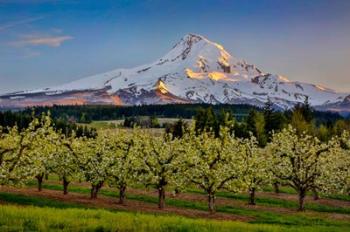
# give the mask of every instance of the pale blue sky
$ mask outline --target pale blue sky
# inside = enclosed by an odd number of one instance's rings
[[[0,0],[0,93],[59,84],[120,67],[131,67],[152,61],[163,55],[183,36],[188,33],[197,33],[223,45],[231,54],[255,64],[266,72],[284,75],[290,79],[321,84],[343,91],[350,91],[350,1],[346,0],[227,0],[147,0],[143,1],[121,0],[117,1],[107,0],[102,1],[87,0],[83,1],[71,0]]]

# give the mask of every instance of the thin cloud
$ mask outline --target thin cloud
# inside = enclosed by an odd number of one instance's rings
[[[27,51],[24,55],[23,53],[22,58],[31,58],[40,56],[42,54],[38,51],[34,51],[31,50]]]
[[[22,25],[28,24],[42,19],[45,17],[41,16],[39,17],[34,17],[23,19],[21,20],[8,22],[4,24],[0,25],[0,32],[17,26]]]
[[[66,41],[73,39],[73,37],[71,36],[65,35],[62,36],[25,36],[24,39],[10,43],[11,45],[16,46],[22,47],[27,46],[40,46],[59,47],[63,43]]]

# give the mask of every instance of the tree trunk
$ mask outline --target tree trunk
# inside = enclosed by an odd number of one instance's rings
[[[70,182],[64,177],[63,178],[63,194],[66,195],[68,194],[68,186]]]
[[[103,182],[100,182],[96,185],[92,185],[91,192],[91,199],[97,199],[97,196],[99,191],[102,187],[103,186]]]
[[[256,189],[253,187],[249,189],[249,200],[248,204],[251,205],[256,205],[255,199],[255,195]]]
[[[298,192],[299,204],[298,211],[305,211],[304,202],[306,194],[306,191],[304,190],[299,190]]]
[[[98,186],[94,186],[93,191],[93,197],[91,198],[96,199],[97,199],[98,192],[99,190]]]
[[[126,185],[122,185],[119,189],[119,204],[123,204],[125,203],[126,195]]]
[[[95,186],[93,184],[90,191],[90,198],[93,199],[94,199]]]
[[[208,193],[208,208],[210,213],[215,213],[216,209],[215,204],[215,195],[212,193]]]
[[[313,199],[316,201],[317,200],[319,200],[319,196],[317,191],[316,188],[312,188]]]
[[[43,182],[44,174],[40,174],[36,176],[36,178],[38,183],[37,184],[38,190],[39,192],[42,191],[42,184]]]
[[[275,182],[273,183],[274,191],[277,195],[278,194],[280,193],[279,184],[278,182]]]
[[[104,182],[99,182],[97,186],[96,186],[94,198],[96,199],[98,194],[98,193],[102,187]]]
[[[158,205],[159,209],[164,209],[165,205],[165,190],[164,186],[160,187],[159,186],[158,192],[159,198]]]

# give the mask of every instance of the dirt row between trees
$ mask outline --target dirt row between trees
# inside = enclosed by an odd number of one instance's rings
[[[314,200],[312,196],[305,196],[305,203],[313,203],[328,206],[343,208],[350,208],[350,201],[322,198],[322,197],[316,201]],[[283,200],[292,201],[298,203],[298,197],[296,194],[282,193],[277,194],[272,192],[256,192],[256,198],[267,198]],[[197,201],[199,200],[207,202],[207,197],[205,194],[191,193],[181,193],[174,197],[172,193],[166,192],[166,198],[174,198],[184,200],[188,200],[192,201],[193,200]],[[149,190],[145,189],[145,190],[133,188],[127,188],[127,194],[144,195],[155,197],[158,197],[158,192],[154,190]],[[216,204],[222,202],[227,205],[227,201],[229,202],[228,204],[232,204],[233,201],[236,206],[237,204],[249,207],[246,203],[239,200],[230,199],[222,197],[217,197]],[[75,182],[70,185],[88,188],[92,187],[88,183],[82,182]],[[59,181],[48,180],[44,183],[56,185],[62,185]],[[109,187],[108,186],[104,186],[103,189],[116,190]],[[296,211],[292,209],[290,210],[286,209],[290,212]]]
[[[279,212],[290,213],[297,213],[296,210],[278,207],[268,207],[260,205],[249,205],[245,202],[240,200],[229,199],[229,198],[218,197],[215,199],[215,203],[217,207],[224,206],[231,206],[237,208],[242,208],[258,210],[262,210],[276,212],[281,213]],[[191,202],[200,202],[206,205],[208,200],[206,194],[181,193],[175,196],[170,193],[167,193],[166,196],[169,199],[176,199],[183,200]],[[144,195],[148,196],[157,197],[158,192],[154,191],[150,191],[134,189],[130,189],[127,191],[131,194],[138,195]]]
[[[350,201],[339,200],[333,199],[321,198],[315,201],[312,196],[306,196],[305,199],[306,203],[316,203],[322,205],[330,206],[335,207],[346,208],[350,208]],[[276,198],[274,199],[288,200],[297,202],[298,200],[298,198],[296,194],[278,193],[279,194],[268,192],[259,192],[258,194],[257,192],[257,197]]]
[[[279,213],[287,214],[291,215],[292,214],[296,215],[301,214],[296,209],[290,208],[286,208],[275,206],[268,206],[256,204],[257,205],[248,205],[246,201],[232,199],[221,197],[217,197],[215,202],[218,207],[223,206],[231,206],[236,208],[256,210],[257,211],[263,211]],[[207,204],[207,196],[203,194],[185,193],[181,193],[174,197],[171,193],[167,193],[166,196],[167,198],[171,198],[193,202],[193,201],[202,203]],[[327,199],[320,199],[315,202],[311,197],[307,197],[306,202],[309,203],[313,202],[319,204],[327,205],[335,207],[350,207],[348,202],[339,200]],[[303,212],[303,214],[311,216],[321,216],[332,219],[350,220],[350,215],[344,214],[321,212],[310,211]],[[274,198],[277,199],[296,201],[297,203],[298,199],[297,195],[279,193],[279,194],[272,193],[259,192],[256,197]],[[144,195],[148,196],[157,197],[157,191],[151,191],[136,189],[128,189],[128,193],[136,195]]]
[[[63,195],[61,191],[52,190],[48,190],[44,189],[40,192],[33,188],[22,188],[4,187],[0,187],[0,192],[14,193],[23,195],[27,196],[44,197],[46,198],[69,203],[81,204],[89,207],[110,209],[121,210],[144,213],[169,214],[174,214],[192,218],[203,218],[221,220],[248,221],[252,220],[255,218],[243,216],[223,213],[208,214],[210,213],[200,210],[186,209],[178,207],[168,206],[163,210],[159,210],[157,205],[140,201],[132,200],[127,200],[126,205],[120,205],[117,198],[107,197],[100,195],[97,199],[91,200],[86,194],[70,193],[67,195]]]
[[[23,194],[21,195],[44,197],[51,199],[72,203],[82,204],[91,207],[100,207],[110,209],[124,210],[128,211],[154,213],[175,214],[187,217],[198,218],[206,218],[222,220],[229,220],[250,221],[255,219],[252,217],[237,215],[226,213],[221,213],[209,214],[208,212],[200,210],[189,209],[167,205],[164,210],[159,210],[156,204],[135,200],[128,199],[125,205],[120,205],[117,198],[107,197],[100,194],[99,195],[98,199],[92,200],[90,198],[87,194],[82,194],[71,192],[67,195],[63,195],[61,191],[51,190],[44,189],[42,192],[38,192],[36,188],[22,188],[0,187],[0,191],[5,192]],[[252,206],[241,200],[219,197],[215,200],[218,207],[223,206],[231,206],[237,208],[286,214],[300,214],[296,209],[273,206],[257,205]],[[206,195],[191,193],[181,193],[175,196],[167,192],[166,199],[175,199],[193,202],[199,202],[207,205],[207,199]],[[309,211],[302,213],[309,216],[325,217],[325,218],[341,220],[350,220],[350,215],[345,214]],[[336,207],[350,207],[350,202],[330,199],[320,199],[317,201],[313,201],[312,197],[308,197],[306,202],[313,202],[318,204]],[[261,192],[256,196],[258,197],[272,198],[293,201],[297,201],[297,195],[278,193],[280,194]],[[128,189],[127,194],[157,197],[157,191],[134,189]],[[88,185],[82,184],[80,185],[88,188]]]

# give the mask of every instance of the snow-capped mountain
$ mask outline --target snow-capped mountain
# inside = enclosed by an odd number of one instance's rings
[[[350,111],[349,94],[342,93],[317,85],[290,81],[285,77],[264,72],[253,65],[232,56],[220,45],[210,41],[201,35],[188,34],[181,39],[166,55],[152,63],[129,69],[119,69],[85,78],[59,86],[49,88],[18,92],[0,95],[0,107],[21,107],[37,105],[46,105],[59,104],[63,105],[82,104],[107,104],[126,105],[180,103],[197,103],[202,102],[216,104],[220,103],[241,104],[249,104],[261,106],[269,99],[278,107],[285,109],[289,108],[299,102],[304,102],[307,96],[311,105],[323,110],[338,110],[340,105],[342,111]]]

